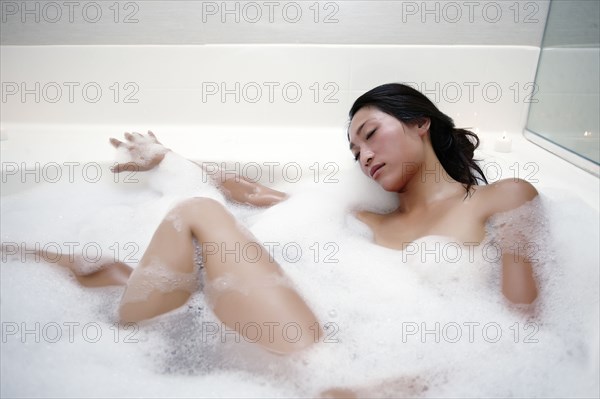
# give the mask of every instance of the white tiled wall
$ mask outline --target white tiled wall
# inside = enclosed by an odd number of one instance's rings
[[[141,0],[56,2],[36,1],[10,1],[2,0],[0,10],[2,17],[0,45],[79,44],[197,44],[304,43],[327,44],[422,44],[515,45],[540,46],[549,7],[549,0],[492,0],[470,1],[422,0],[413,1],[395,0],[352,0],[330,1],[326,0],[268,1]]]

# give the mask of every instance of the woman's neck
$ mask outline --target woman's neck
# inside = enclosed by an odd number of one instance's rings
[[[465,194],[465,185],[453,179],[445,170],[431,148],[426,155],[426,160],[422,163],[417,171],[406,185],[404,190],[398,194],[400,203],[398,211],[404,213],[410,213],[421,210],[425,210],[429,207],[451,198],[462,196]]]

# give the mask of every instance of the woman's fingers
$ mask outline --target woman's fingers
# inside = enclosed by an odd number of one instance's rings
[[[122,146],[125,146],[127,149],[131,151],[133,144],[123,142],[115,138],[110,138],[109,140],[112,145],[116,148],[118,148]],[[131,141],[131,139],[128,140]],[[130,133],[125,133],[128,134]]]
[[[125,132],[124,135],[127,140],[134,143],[142,143],[145,141],[147,141],[145,136],[137,132],[128,133],[130,132]],[[150,131],[148,131],[148,136],[152,141],[157,142],[158,142],[155,135]]]
[[[134,164],[138,167],[146,167],[150,160],[145,155],[148,150],[148,145],[160,144],[152,132],[148,131],[148,137],[136,132],[130,133],[125,131],[124,136],[127,141],[121,141],[115,138],[110,138],[109,140],[112,146],[118,149],[119,148],[123,147],[129,151],[129,155],[133,162],[123,164],[119,164],[110,169],[114,172],[117,173],[127,170],[132,170]]]
[[[124,143],[115,138],[110,138],[109,140],[112,145],[116,148],[117,148],[123,144]]]
[[[162,145],[162,143],[160,143],[155,135],[152,131],[148,130],[148,136],[154,143]]]

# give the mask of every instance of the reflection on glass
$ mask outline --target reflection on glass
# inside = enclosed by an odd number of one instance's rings
[[[600,154],[599,138],[600,130],[600,33],[599,25],[600,17],[600,0],[567,1],[561,0],[552,0],[548,17],[536,78],[536,92],[530,108],[527,129],[537,137],[536,143],[541,144],[538,138],[543,138],[571,153],[570,161],[574,161],[572,154],[598,165]]]

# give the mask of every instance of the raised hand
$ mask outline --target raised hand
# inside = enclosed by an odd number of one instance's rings
[[[160,143],[152,132],[148,130],[148,134],[145,136],[139,133],[124,133],[125,140],[127,141],[123,142],[115,138],[110,138],[110,143],[117,149],[126,148],[129,160],[126,162],[118,163],[110,169],[115,173],[119,173],[123,171],[148,171],[160,164],[166,153],[170,151]]]

